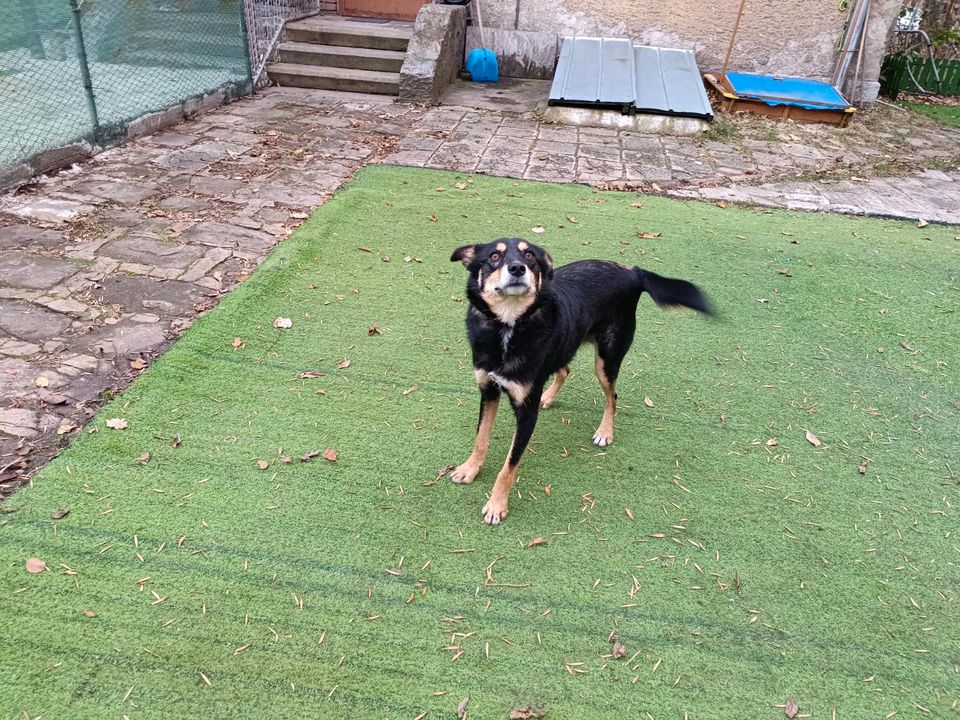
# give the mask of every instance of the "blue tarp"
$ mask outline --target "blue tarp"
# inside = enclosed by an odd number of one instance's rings
[[[817,110],[845,110],[852,107],[835,88],[825,83],[814,80],[743,73],[728,73],[726,77],[732,88],[734,94],[743,98],[760,100],[771,106],[788,105]]]

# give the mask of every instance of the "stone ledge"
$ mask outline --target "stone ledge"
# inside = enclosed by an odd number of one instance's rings
[[[118,132],[98,137],[95,145],[85,140],[79,140],[40,152],[14,165],[0,168],[0,192],[15,187],[34,176],[59,170],[128,141],[146,136],[233,101],[251,92],[249,84],[231,82],[211,91],[187,98],[165,110],[144,115],[130,122]]]
[[[438,104],[445,88],[456,78],[463,61],[466,30],[466,9],[462,6],[427,4],[420,9],[416,19],[413,36],[409,42],[406,57],[400,73],[400,99],[406,101]]]

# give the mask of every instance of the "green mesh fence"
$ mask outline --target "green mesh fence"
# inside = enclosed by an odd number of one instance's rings
[[[225,87],[235,93],[249,88],[250,72],[241,0],[0,0],[0,169],[28,159],[40,152],[82,139],[103,146],[123,136],[127,123],[148,113],[171,108],[186,99]]]

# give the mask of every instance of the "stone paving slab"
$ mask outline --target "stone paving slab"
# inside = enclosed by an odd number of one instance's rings
[[[249,275],[269,251],[327,199],[362,165],[392,150],[423,113],[421,108],[391,105],[389,99],[275,89],[222,108],[170,129],[100,154],[79,168],[38,179],[0,200],[0,501],[60,449],[72,436],[98,408],[103,398],[125,387],[144,367],[229,289]]]
[[[676,197],[808,210],[850,212],[960,223],[960,132],[922,126],[904,135],[895,123],[857,122],[849,132],[810,126],[718,122],[709,138],[676,138],[599,128],[551,125],[530,114],[456,107],[425,108],[393,102],[391,98],[271,87],[261,93],[99,155],[56,176],[39,178],[0,198],[0,486],[0,501],[60,449],[76,431],[57,431],[84,424],[105,397],[121,389],[231,287],[248,276],[265,256],[365,163],[380,162],[672,195]],[[900,177],[872,177],[880,163],[889,165],[896,158]],[[917,161],[930,169],[919,173]]]

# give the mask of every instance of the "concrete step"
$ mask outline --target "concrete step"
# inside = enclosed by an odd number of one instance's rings
[[[347,18],[323,16],[316,16],[285,24],[284,40],[294,42],[314,43],[335,46],[355,47],[405,52],[409,41],[413,33],[413,24],[394,21],[376,22],[365,22]]]
[[[347,68],[304,65],[279,62],[267,64],[267,71],[270,79],[280,85],[296,87],[389,95],[399,95],[399,87],[400,73],[394,73]]]
[[[349,68],[394,73],[399,73],[405,58],[405,53],[401,51],[327,45],[297,42],[283,42],[278,45],[276,59],[279,63]]]

